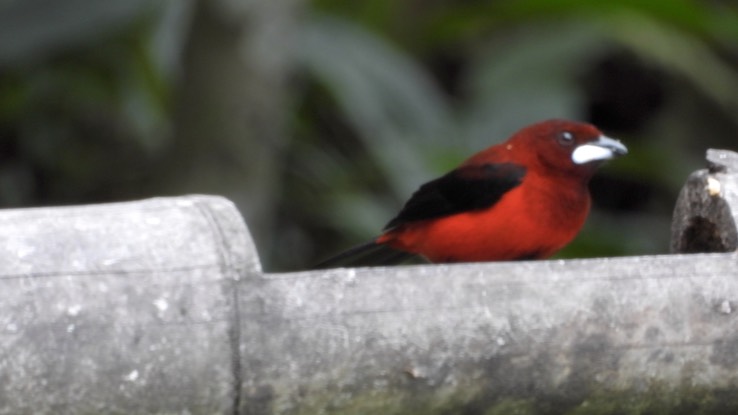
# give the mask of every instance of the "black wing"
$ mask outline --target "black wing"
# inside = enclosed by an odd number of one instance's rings
[[[410,198],[396,217],[385,226],[385,230],[410,222],[432,219],[459,213],[487,208],[495,204],[505,193],[519,185],[522,181],[526,171],[525,167],[511,163],[499,163],[460,167],[439,178],[422,185]]]

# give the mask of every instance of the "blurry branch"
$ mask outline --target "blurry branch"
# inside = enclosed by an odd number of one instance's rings
[[[259,246],[268,248],[274,212],[274,199],[281,186],[279,159],[289,136],[286,127],[291,105],[287,82],[292,69],[293,27],[300,0],[240,1],[217,1],[203,0],[197,2],[183,58],[183,76],[175,95],[176,101],[173,149],[161,175],[161,188],[168,192],[181,193],[205,192],[223,195],[236,202],[252,228]]]

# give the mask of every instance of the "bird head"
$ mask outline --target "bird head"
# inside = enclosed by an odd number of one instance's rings
[[[548,120],[531,125],[519,131],[508,142],[508,146],[517,147],[534,160],[530,160],[539,164],[547,174],[559,174],[572,175],[587,180],[593,175],[595,171],[604,161],[627,154],[627,148],[617,140],[608,137],[591,124],[564,120]]]

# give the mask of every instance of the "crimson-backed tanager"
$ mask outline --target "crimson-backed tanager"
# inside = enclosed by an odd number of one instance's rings
[[[588,183],[596,170],[604,161],[627,153],[626,147],[618,141],[607,137],[591,124],[564,120],[548,120],[525,127],[504,142],[488,148],[474,155],[450,172],[421,186],[406,203],[397,216],[387,224],[382,234],[370,242],[356,247],[325,261],[317,266],[384,264],[401,262],[410,256],[419,255],[432,262],[462,262],[540,259],[550,257],[571,241],[583,226],[591,205]]]

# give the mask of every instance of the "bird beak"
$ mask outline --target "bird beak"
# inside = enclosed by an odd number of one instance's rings
[[[610,159],[627,154],[628,150],[620,141],[604,136],[599,136],[596,140],[580,145],[573,150],[571,158],[573,162],[579,165],[595,161],[601,161]]]

